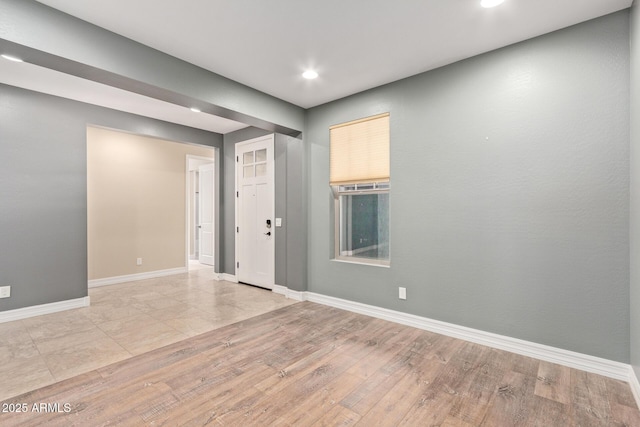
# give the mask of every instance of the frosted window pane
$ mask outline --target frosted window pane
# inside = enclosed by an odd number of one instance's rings
[[[258,164],[257,163],[255,173],[256,171],[256,176],[265,176],[267,172],[267,165],[263,163],[264,164]]]
[[[264,149],[260,149],[262,150],[257,150],[255,153],[255,161],[258,162],[265,162],[267,157],[266,152],[268,150]]]
[[[243,177],[245,178],[249,178],[254,177],[254,167],[252,166],[244,166],[243,171]]]
[[[254,162],[254,152],[252,151],[250,152],[245,152],[243,156],[243,164],[250,164]]]

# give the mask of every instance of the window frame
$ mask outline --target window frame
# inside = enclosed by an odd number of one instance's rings
[[[383,259],[341,254],[341,246],[346,228],[348,226],[352,235],[345,248],[353,248],[353,224],[359,229],[361,224],[352,220],[360,214],[354,215],[354,209],[349,210],[341,205],[343,200],[354,200],[343,196],[362,194],[390,194],[390,113],[386,112],[330,126],[329,183],[333,193],[334,217],[334,249],[331,259],[336,261],[385,267],[390,267],[390,223],[389,218],[390,200],[387,196],[387,227],[386,232],[387,258]],[[380,218],[378,214],[378,230],[375,247],[379,250],[380,233]],[[352,255],[355,250],[344,250]]]
[[[390,267],[391,256],[390,255],[390,237],[389,240],[389,259],[380,259],[360,257],[349,255],[342,255],[340,246],[344,232],[344,226],[341,220],[343,207],[342,206],[342,196],[365,194],[386,194],[390,195],[390,181],[380,182],[359,183],[343,185],[335,185],[331,186],[334,197],[334,256],[333,260],[343,262],[384,267]],[[347,189],[344,187],[353,187],[353,189]]]

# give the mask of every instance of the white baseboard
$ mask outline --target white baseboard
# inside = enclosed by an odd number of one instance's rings
[[[286,295],[288,288],[284,286],[275,284],[272,289],[273,294],[274,293],[283,295],[287,296]]]
[[[272,292],[283,295],[287,298],[292,299],[299,301],[306,301],[306,296],[307,292],[303,292],[291,290],[284,286],[278,285],[273,285]]]
[[[188,272],[188,267],[182,267],[178,268],[153,271],[149,272],[132,274],[99,279],[89,280],[88,283],[88,287],[92,288],[140,280],[155,278],[179,274]]]
[[[90,297],[86,295],[86,297],[63,301],[39,305],[4,311],[0,313],[0,323],[8,322],[43,315],[50,314],[62,311],[90,306]]]
[[[218,280],[228,281],[234,283],[238,283],[238,281],[237,276],[226,273],[219,273],[218,276],[219,276]]]
[[[640,407],[640,383],[638,378],[632,366],[629,366],[629,373],[628,382],[629,384],[637,405]]]
[[[305,292],[305,298],[309,301],[406,325],[460,339],[534,358],[624,381],[630,382],[630,366],[626,364],[562,349],[487,332],[436,320],[337,298],[309,292]]]

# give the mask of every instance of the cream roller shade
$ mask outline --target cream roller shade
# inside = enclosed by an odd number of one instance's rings
[[[388,182],[390,177],[389,146],[389,113],[386,113],[341,124],[330,127],[330,185],[342,185],[369,182]]]

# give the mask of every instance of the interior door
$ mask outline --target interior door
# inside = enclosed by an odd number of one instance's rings
[[[275,280],[275,231],[274,214],[275,210],[274,193],[274,134],[236,144],[236,274],[238,281],[267,288],[272,290]]]
[[[199,261],[201,264],[214,265],[214,170],[214,164],[206,164],[198,167],[199,185],[199,223],[198,227],[199,231]]]

